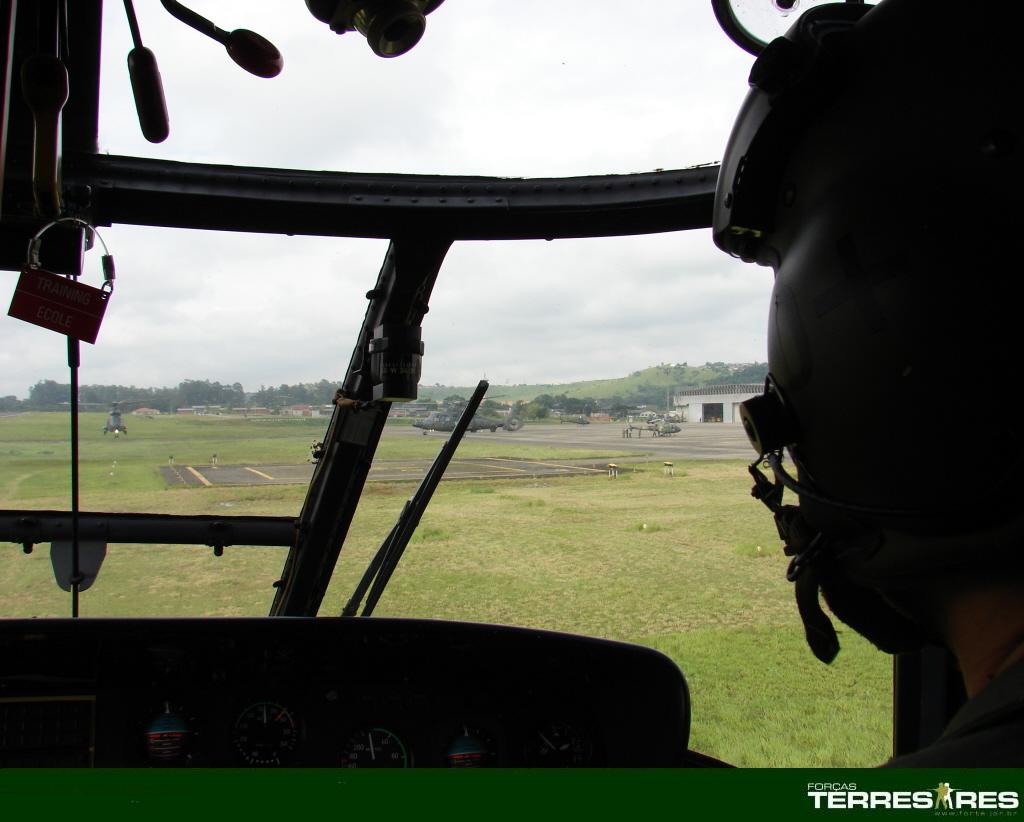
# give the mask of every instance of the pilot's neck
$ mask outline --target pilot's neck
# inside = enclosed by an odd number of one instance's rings
[[[1001,673],[1024,658],[1024,582],[995,584],[963,591],[953,598],[947,610],[947,640],[958,661],[968,695],[974,696]]]

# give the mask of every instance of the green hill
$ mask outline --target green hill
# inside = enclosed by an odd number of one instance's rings
[[[564,396],[571,398],[605,400],[617,397],[635,404],[664,404],[667,392],[671,390],[707,385],[763,382],[767,373],[767,363],[731,364],[718,362],[695,366],[685,364],[662,364],[634,372],[626,377],[555,384],[492,385],[487,394],[503,402],[530,401],[541,395]],[[419,399],[441,400],[453,394],[468,398],[476,386],[463,386],[419,385]]]
[[[618,378],[561,383],[502,385],[491,385],[488,396],[503,403],[530,402],[545,395],[551,398],[565,397],[574,400],[616,401],[622,405],[648,405],[663,409],[669,391],[706,385],[762,382],[767,374],[767,363],[733,364],[719,362],[690,367],[687,363],[661,364]],[[323,379],[316,383],[283,384],[246,392],[240,383],[226,384],[204,380],[189,379],[172,388],[142,388],[114,385],[81,385],[79,393],[87,411],[121,402],[133,408],[143,404],[169,414],[178,408],[197,405],[215,405],[227,407],[258,406],[276,409],[295,404],[324,405],[331,402],[340,381]],[[29,389],[29,400],[21,401],[14,397],[0,397],[0,412],[26,410],[58,410],[66,408],[69,385],[42,379]],[[476,386],[435,385],[419,385],[419,400],[442,400],[454,394],[468,399]],[[561,401],[546,402],[546,407],[557,407]]]

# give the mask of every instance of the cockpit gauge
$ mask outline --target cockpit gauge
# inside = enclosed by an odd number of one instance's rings
[[[537,728],[527,740],[526,759],[530,767],[581,767],[589,764],[592,756],[592,746],[588,737],[571,724],[561,721],[551,721]]]
[[[399,737],[390,730],[380,727],[358,729],[352,733],[347,739],[341,754],[341,766],[351,768],[408,768],[411,764],[407,749]]]
[[[184,713],[168,702],[164,702],[160,710],[145,727],[144,740],[147,758],[155,765],[180,765],[186,757],[192,732]]]
[[[289,764],[298,741],[298,725],[292,713],[279,703],[268,701],[259,701],[244,709],[237,718],[232,733],[233,742],[237,753],[243,762],[253,767],[269,767]]]
[[[462,725],[456,734],[451,737],[447,746],[445,754],[446,762],[449,767],[462,768],[494,767],[497,757],[497,750],[492,736],[482,728],[469,725]]]

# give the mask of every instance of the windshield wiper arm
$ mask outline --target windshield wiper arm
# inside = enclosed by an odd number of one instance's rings
[[[445,442],[414,495],[406,503],[397,521],[369,564],[352,596],[342,611],[341,616],[355,616],[364,595],[369,587],[369,594],[361,616],[370,616],[400,559],[451,459],[490,385],[487,381],[481,380],[460,417],[449,439]]]

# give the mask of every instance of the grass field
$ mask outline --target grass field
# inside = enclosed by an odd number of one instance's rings
[[[841,632],[843,650],[833,666],[823,666],[807,651],[771,518],[749,496],[747,474],[741,461],[676,463],[675,477],[665,477],[659,467],[640,466],[612,480],[602,476],[442,483],[377,611],[377,615],[465,619],[577,632],[647,644],[670,655],[687,675],[693,699],[693,748],[744,766],[867,766],[886,759],[891,733],[891,662],[850,631]],[[172,453],[178,463],[205,463],[214,452],[223,463],[303,462],[310,442],[322,435],[325,420],[250,421],[209,418],[128,419],[131,435],[116,442],[101,435],[103,415],[83,415],[83,509],[208,514],[296,514],[305,489],[295,486],[184,489],[165,487],[157,471]],[[84,616],[159,615],[257,615],[266,613],[284,556],[284,549],[230,548],[218,559],[208,547],[112,546],[96,584],[81,597]],[[66,417],[38,414],[0,419],[0,508],[66,508],[67,478]],[[414,487],[408,483],[368,484],[321,614],[336,614]],[[45,548],[27,556],[11,544],[0,567],[0,613],[6,616],[66,615],[68,596],[55,587]],[[501,439],[464,441],[458,456],[555,456]],[[433,456],[440,442],[432,438],[388,438],[386,433],[379,454],[389,458]]]

